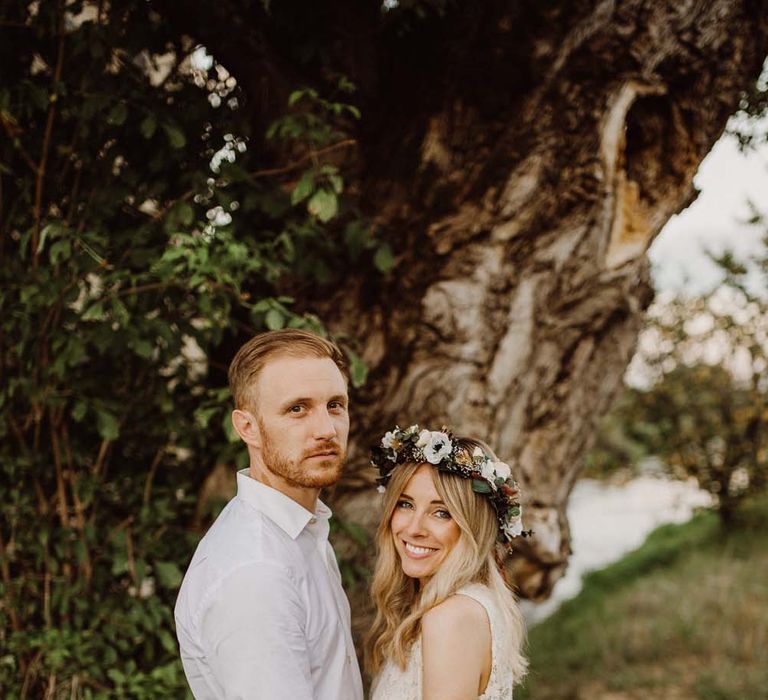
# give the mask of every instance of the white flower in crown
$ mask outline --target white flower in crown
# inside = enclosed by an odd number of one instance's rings
[[[506,481],[507,479],[511,477],[511,469],[507,463],[501,462],[495,462],[493,466],[496,476],[501,478]]]
[[[419,433],[419,437],[416,443],[416,447],[422,448],[426,447],[430,440],[431,436],[431,431],[424,429]]]
[[[485,454],[483,450],[478,446],[476,446],[472,454],[473,459],[483,459],[485,458]]]
[[[423,431],[420,435],[418,446],[422,447],[425,458],[431,464],[438,464],[446,457],[452,453],[453,446],[449,437],[446,433],[435,431]],[[428,433],[425,446],[420,444],[425,437],[424,433]]]
[[[384,494],[386,491],[386,487],[383,485],[379,485],[377,488],[377,492],[381,494]]]
[[[505,534],[508,538],[516,537],[521,535],[523,531],[522,519],[518,517],[513,520],[505,522],[503,526],[503,530]]]
[[[397,427],[394,431],[388,431],[383,437],[381,441],[382,447],[387,448],[392,447],[392,443],[396,440],[396,433]]]
[[[495,490],[496,486],[494,480],[496,475],[494,469],[494,465],[493,461],[487,459],[481,464],[480,471],[483,478],[490,483],[490,484]]]

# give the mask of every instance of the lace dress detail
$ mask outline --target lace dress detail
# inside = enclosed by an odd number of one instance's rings
[[[482,584],[471,584],[460,589],[457,593],[468,596],[483,605],[490,621],[492,640],[492,664],[490,676],[485,690],[478,700],[511,700],[514,681],[509,661],[502,657],[503,650],[509,647],[506,630],[498,623],[502,618],[492,591]],[[411,647],[406,670],[402,671],[396,664],[390,661],[386,662],[373,682],[371,700],[422,700],[421,687],[422,666],[421,639],[420,636]]]

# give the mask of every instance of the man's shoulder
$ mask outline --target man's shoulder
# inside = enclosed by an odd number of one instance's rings
[[[236,497],[225,508],[200,541],[184,576],[177,601],[177,613],[184,609],[188,617],[197,618],[222,586],[242,578],[252,579],[262,577],[271,581],[281,577],[288,581],[294,580],[303,572],[303,562],[294,541],[264,514]]]
[[[263,512],[236,496],[225,508],[201,540],[193,557],[191,566],[198,560],[204,560],[223,570],[239,567],[250,561],[290,561],[292,551],[295,547],[292,539]]]

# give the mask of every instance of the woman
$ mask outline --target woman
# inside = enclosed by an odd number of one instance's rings
[[[415,425],[405,430],[398,428],[387,433],[372,454],[372,463],[379,468],[379,490],[386,493],[383,516],[376,538],[379,554],[371,590],[378,611],[368,638],[366,666],[374,676],[371,700],[506,700],[512,697],[512,688],[525,674],[527,663],[521,652],[525,632],[521,614],[502,576],[496,555],[497,540],[508,542],[512,537],[529,534],[522,531],[518,490],[509,470],[480,440],[453,437],[449,432],[421,430]]]

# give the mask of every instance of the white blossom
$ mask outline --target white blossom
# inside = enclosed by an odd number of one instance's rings
[[[432,464],[438,464],[452,452],[452,444],[448,435],[442,432],[436,431],[432,431],[429,435],[426,445],[423,448],[425,459]],[[420,443],[425,433],[430,431],[423,431],[420,436]]]
[[[395,437],[395,431],[388,431],[383,437],[381,441],[381,445],[385,448],[390,448]]]
[[[518,517],[512,521],[507,521],[504,525],[503,529],[505,534],[510,538],[519,536],[523,533],[522,519]]]
[[[496,476],[501,478],[506,481],[511,475],[511,469],[507,463],[501,462],[495,462],[494,469]]]
[[[487,460],[482,463],[480,470],[482,477],[491,484],[492,487],[495,488],[494,477],[495,479],[495,474],[493,462]]]

